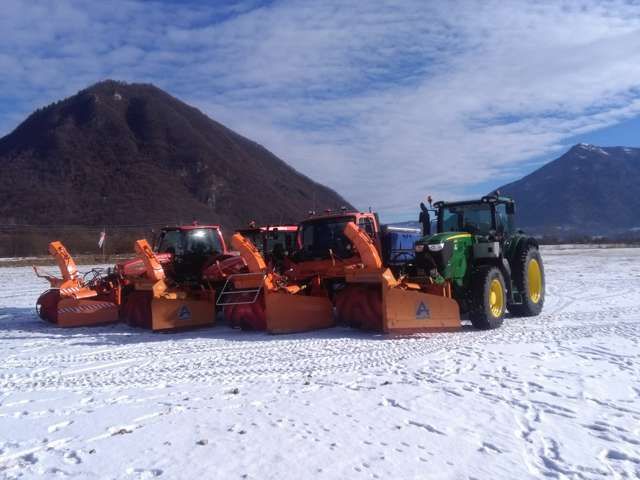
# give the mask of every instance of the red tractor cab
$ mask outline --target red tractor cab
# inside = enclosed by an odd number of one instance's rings
[[[157,258],[170,278],[180,282],[191,281],[199,281],[202,277],[207,275],[211,265],[215,267],[218,263],[234,256],[227,249],[220,226],[216,225],[202,225],[195,224],[184,226],[175,226],[162,228],[155,242],[154,249]],[[133,259],[116,264],[118,271],[125,277],[135,277],[145,274],[145,265],[141,259]]]

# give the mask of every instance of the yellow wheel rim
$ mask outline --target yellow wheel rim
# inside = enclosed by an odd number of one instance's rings
[[[528,265],[527,271],[528,279],[528,294],[529,298],[533,303],[537,304],[541,300],[542,294],[542,274],[539,262],[535,259],[531,259]]]
[[[489,297],[489,307],[492,314],[495,318],[501,317],[504,311],[505,301],[504,289],[501,283],[498,279],[493,279],[490,284]]]

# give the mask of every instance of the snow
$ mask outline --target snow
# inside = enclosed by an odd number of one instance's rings
[[[606,151],[600,147],[594,145],[582,143],[578,144],[578,146],[584,150],[596,152],[604,155],[609,156],[609,152]],[[580,156],[580,158],[585,158],[584,156]]]
[[[340,328],[283,337],[235,331],[224,327],[174,334],[154,334],[120,325],[87,329],[60,330],[43,323],[34,314],[32,306],[43,285],[29,268],[0,268],[0,436],[0,478],[278,478],[429,478],[524,479],[545,477],[579,479],[640,477],[640,249],[553,248],[544,249],[549,292],[543,314],[535,318],[508,318],[501,329],[485,332],[475,330],[391,338]]]

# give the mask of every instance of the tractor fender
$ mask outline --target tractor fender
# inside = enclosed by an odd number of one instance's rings
[[[530,236],[520,235],[516,240],[509,250],[508,255],[506,259],[512,271],[512,266],[523,254],[527,250],[532,247],[539,251],[539,242],[534,238]],[[510,281],[509,290],[509,295],[512,301],[514,301],[512,290],[513,290],[514,283]],[[514,275],[518,276],[518,272],[515,272],[516,273],[509,278],[515,281]]]
[[[539,243],[535,238],[531,237],[523,237],[518,243],[515,253],[516,255],[520,255],[523,251],[529,249],[527,248],[533,247],[539,251]]]
[[[509,245],[505,249],[504,255],[510,264],[520,255],[523,250],[528,248],[532,246],[539,250],[539,242],[534,238],[530,236],[520,235],[511,241]]]

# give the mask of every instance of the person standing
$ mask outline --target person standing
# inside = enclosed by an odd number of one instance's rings
[[[423,236],[431,235],[431,223],[430,214],[428,209],[422,201],[420,207],[421,211],[419,217],[419,222],[421,223]]]

